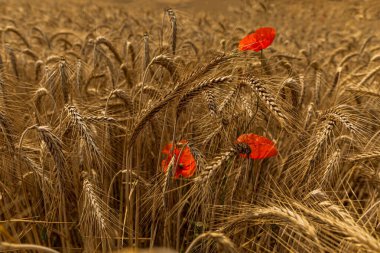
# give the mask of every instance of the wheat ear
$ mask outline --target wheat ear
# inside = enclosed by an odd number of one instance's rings
[[[102,36],[98,37],[97,37],[95,41],[95,45],[98,46],[103,44],[103,45],[107,46],[107,47],[113,54],[115,58],[119,64],[120,65],[122,64],[122,60],[119,54],[116,49],[109,40],[108,40],[104,37],[100,37]]]
[[[159,65],[163,67],[168,70],[173,80],[173,81],[177,81],[179,78],[177,69],[175,64],[171,58],[169,56],[165,55],[159,55],[155,57],[154,57],[148,65],[148,67],[154,65]],[[148,71],[148,69],[144,70],[147,71]]]
[[[198,252],[193,250],[198,243],[202,240],[211,239],[215,240],[221,247],[223,250],[223,252],[233,253],[237,253],[239,251],[238,250],[235,244],[226,236],[222,233],[218,232],[207,232],[200,235],[191,242],[191,243],[186,250],[185,253]]]
[[[280,123],[284,126],[288,120],[283,111],[280,107],[276,102],[273,96],[269,93],[267,89],[261,82],[258,78],[253,77],[248,79],[243,80],[243,83],[247,84],[250,87],[256,92],[261,100],[262,100],[269,110]]]
[[[31,48],[30,44],[29,43],[25,37],[26,36],[23,36],[19,30],[13,27],[6,27],[4,31],[4,35],[5,34],[8,32],[12,32],[18,36],[23,42],[27,47],[27,48]]]
[[[232,81],[232,76],[223,76],[221,77],[211,78],[200,83],[193,88],[188,91],[183,95],[179,101],[177,108],[176,114],[178,118],[180,113],[183,110],[187,103],[196,96],[200,94],[203,91],[205,91],[213,87],[214,85],[224,83],[228,83]]]
[[[65,59],[61,59],[59,63],[59,67],[60,81],[62,92],[65,105],[66,104],[69,102],[69,94],[70,90],[69,83],[69,77],[66,63]]]
[[[175,12],[170,8],[168,8],[167,11],[168,16],[170,20],[172,31],[172,32],[171,40],[172,52],[174,56],[176,52],[177,36],[177,25]]]

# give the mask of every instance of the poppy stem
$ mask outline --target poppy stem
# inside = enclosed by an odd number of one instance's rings
[[[260,174],[260,166],[257,166],[256,170],[253,165],[254,165],[254,160],[250,161],[251,163],[251,168],[253,169],[254,179],[254,187],[253,192],[254,190],[254,196],[257,190],[258,186],[258,185]]]
[[[259,100],[257,96],[256,101],[256,109],[255,113],[252,117],[248,123],[245,127],[243,133],[246,133],[251,123],[252,123],[256,116],[258,112],[259,104]]]
[[[261,50],[260,53],[260,59],[261,65],[264,71],[265,75],[271,75],[271,70],[269,64],[268,66],[268,62],[263,52],[263,50]]]
[[[172,137],[172,141],[173,145],[170,152],[172,153],[175,148],[176,142],[176,137],[175,139],[176,134],[177,124],[177,119],[175,119],[173,133]]]

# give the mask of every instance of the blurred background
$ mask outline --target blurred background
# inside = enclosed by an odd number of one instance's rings
[[[243,1],[239,0],[231,0],[233,1],[225,0],[110,0],[106,1],[90,0],[68,0],[74,3],[82,2],[85,3],[94,3],[107,5],[110,4],[124,4],[133,8],[144,10],[155,9],[157,10],[157,8],[163,9],[167,7],[175,8],[181,11],[196,12],[214,12],[220,13],[227,10],[231,6],[236,5]],[[60,0],[56,1],[59,2]]]

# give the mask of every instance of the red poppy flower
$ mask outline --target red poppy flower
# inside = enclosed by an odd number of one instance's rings
[[[162,153],[167,155],[167,158],[160,163],[163,169],[165,173],[174,154],[175,156],[175,161],[176,167],[175,171],[174,178],[179,178],[180,174],[181,175],[186,178],[191,177],[195,172],[196,166],[196,162],[193,156],[190,151],[190,149],[187,145],[187,140],[182,140],[177,143],[177,147],[174,148],[172,154],[171,152],[173,147],[172,143],[167,144],[162,151]]]
[[[272,157],[276,155],[277,155],[277,150],[273,142],[265,137],[254,134],[243,134],[243,135],[238,136],[237,143],[243,143],[247,144],[250,148],[251,149],[251,153],[249,154],[249,158],[256,159],[262,159]],[[240,154],[241,157],[248,158],[247,154]]]
[[[264,27],[257,29],[255,32],[248,35],[241,40],[239,44],[239,50],[244,51],[251,50],[255,50],[253,51],[257,52],[266,48],[271,45],[275,37],[276,33],[275,29],[270,27]]]

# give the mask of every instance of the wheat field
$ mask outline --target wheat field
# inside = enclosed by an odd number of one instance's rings
[[[380,252],[380,3],[376,1],[263,1],[255,0],[233,1],[227,6],[210,1],[216,8],[204,10],[193,2],[162,1],[150,2],[54,1],[2,1],[0,8],[1,53],[0,58],[0,252],[160,252],[165,253],[222,252]],[[163,169],[164,149],[168,143],[182,143],[196,161],[195,175],[174,178],[175,156],[167,161],[168,169]],[[275,157],[256,160],[242,158],[242,153],[255,152],[235,143],[239,135],[253,132],[273,141],[278,151]],[[239,40],[262,25],[276,28],[276,38],[270,47],[258,53],[238,50]]]

